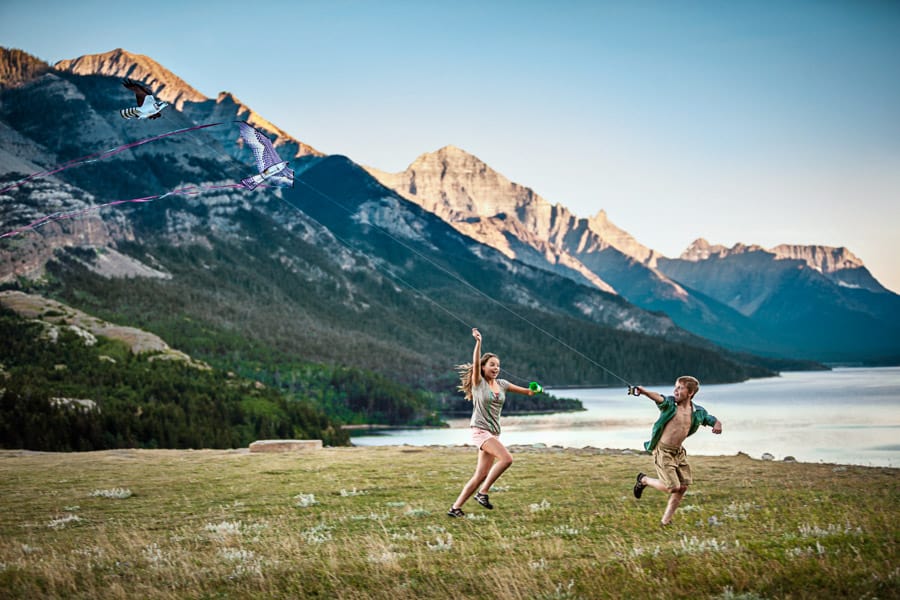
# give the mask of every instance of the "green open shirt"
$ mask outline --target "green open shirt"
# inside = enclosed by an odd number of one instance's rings
[[[644,443],[644,446],[647,451],[653,451],[657,445],[662,435],[665,426],[674,416],[676,412],[676,404],[674,396],[665,396],[663,402],[659,403],[658,407],[661,413],[659,417],[653,426],[650,440]],[[692,403],[693,409],[692,414],[691,425],[687,436],[689,436],[695,433],[701,424],[711,427],[715,425],[717,418],[709,414],[702,406]]]

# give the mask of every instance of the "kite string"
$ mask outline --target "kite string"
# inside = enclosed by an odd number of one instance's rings
[[[398,244],[408,250],[476,293],[488,300],[545,335],[598,368],[625,384],[630,390],[634,387],[630,382],[594,360],[551,333],[492,297],[418,251],[397,238],[389,232],[375,223],[369,223]],[[297,176],[295,179],[311,190],[352,215],[353,211]],[[410,287],[415,291],[446,312],[461,322],[467,324],[461,319],[422,292],[411,286]],[[289,203],[292,207],[301,212],[300,209]]]
[[[0,193],[4,193],[34,179],[49,176],[79,165],[99,161],[129,149],[136,147],[171,136],[225,124],[223,122],[197,125],[168,132],[133,142],[104,151],[97,152],[67,161],[48,170],[34,173],[1,189]]]
[[[138,198],[117,200],[72,211],[66,212],[59,211],[20,228],[0,235],[0,239],[13,236],[28,230],[32,230],[47,224],[52,221],[57,221],[74,218],[92,211],[127,203],[143,203],[164,198],[171,195],[195,195],[205,191],[225,189],[243,188],[242,184],[211,185],[192,185],[179,188],[163,193]]]

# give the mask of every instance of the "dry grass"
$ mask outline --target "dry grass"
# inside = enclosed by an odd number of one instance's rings
[[[491,494],[496,510],[486,511],[469,501],[469,519],[451,520],[444,513],[475,466],[472,448],[334,448],[299,454],[253,454],[237,451],[117,451],[75,454],[0,453],[0,596],[19,598],[509,598],[870,598],[900,598],[900,562],[897,555],[900,478],[896,469],[760,462],[743,457],[693,457],[696,481],[670,528],[658,526],[666,497],[648,488],[639,502],[630,495],[635,472],[653,468],[649,456],[551,450],[514,452],[516,462]]]

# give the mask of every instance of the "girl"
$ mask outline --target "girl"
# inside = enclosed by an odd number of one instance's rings
[[[487,493],[493,484],[512,463],[512,456],[499,439],[500,430],[499,419],[507,391],[533,396],[535,392],[530,389],[517,386],[504,379],[498,379],[500,368],[499,358],[493,353],[481,354],[482,337],[477,328],[473,328],[472,335],[476,339],[472,363],[458,366],[461,384],[458,389],[464,393],[466,398],[473,402],[473,411],[470,423],[472,439],[479,451],[475,473],[464,486],[459,496],[448,512],[450,517],[464,517],[462,506],[474,492],[476,501],[488,510],[493,508]]]

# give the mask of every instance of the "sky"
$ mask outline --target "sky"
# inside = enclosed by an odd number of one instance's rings
[[[50,63],[119,48],[151,57],[210,98],[226,90],[290,135],[320,150],[390,172],[401,172],[420,155],[452,144],[478,157],[499,173],[584,218],[605,210],[610,220],[648,247],[675,258],[697,237],[715,244],[813,244],[849,248],[889,290],[900,290],[900,0],[554,1],[429,0],[237,2],[145,2],[5,0],[0,5],[0,45],[25,51]]]

